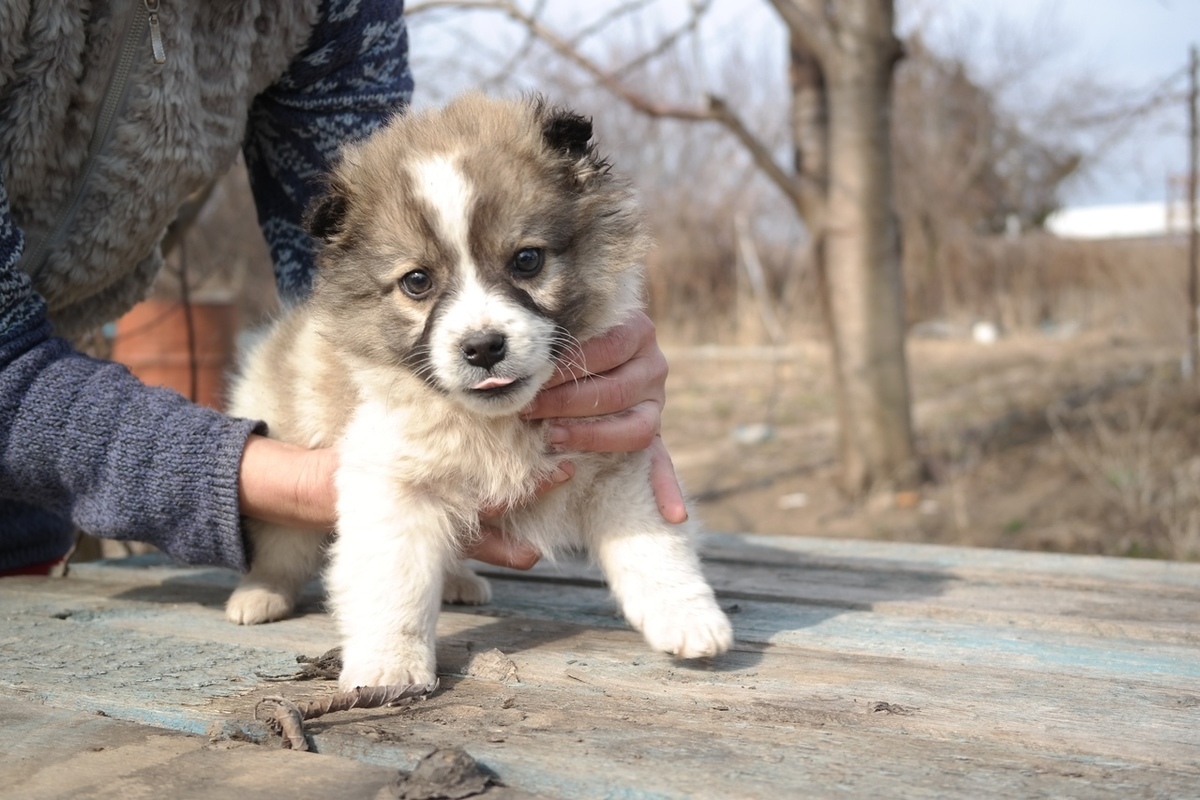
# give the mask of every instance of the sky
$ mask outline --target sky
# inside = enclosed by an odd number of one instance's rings
[[[1014,36],[1045,52],[1039,60],[1041,74],[1032,76],[1017,89],[1029,92],[1053,90],[1054,85],[1085,75],[1119,92],[1131,103],[1151,95],[1169,77],[1185,70],[1191,45],[1200,45],[1200,0],[896,0],[899,32],[904,35],[919,20],[936,20],[930,42],[960,51],[986,75],[1000,68],[997,41]],[[1125,134],[1110,146],[1101,148],[1090,170],[1065,186],[1065,204],[1082,206],[1167,200],[1167,176],[1187,173],[1187,106],[1181,97],[1176,107],[1164,109],[1147,120],[1130,126]],[[712,23],[706,26],[711,46],[732,34],[782,43],[780,27],[766,1],[716,0]],[[688,0],[666,0],[684,10]],[[1174,85],[1186,90],[1183,78]]]
[[[1190,46],[1200,44],[1200,0],[979,0],[927,0],[955,18],[977,20],[981,37],[998,26],[1013,25],[1017,30],[1046,31],[1053,42],[1061,42],[1061,54],[1046,60],[1043,79],[1048,82],[1085,73],[1105,84],[1128,91],[1130,97],[1147,97],[1170,76],[1186,68]],[[1115,203],[1164,201],[1167,197],[1167,175],[1183,175],[1187,168],[1187,107],[1182,97],[1175,107],[1168,107],[1150,120],[1134,127],[1127,136],[1102,152],[1092,172],[1068,186],[1066,200],[1069,205],[1091,205]],[[1185,91],[1186,81],[1174,84]]]
[[[1004,68],[1004,49],[996,44],[1008,34],[1041,51],[1036,74],[1024,77],[1014,91],[1034,95],[1060,88],[1083,74],[1122,94],[1128,103],[1150,95],[1165,79],[1186,69],[1189,47],[1200,42],[1200,0],[897,0],[900,33],[904,33],[920,20],[936,20],[926,33],[935,48],[939,43],[964,55],[985,77]],[[1187,107],[1181,97],[1178,103],[1129,128],[1123,137],[1099,150],[1091,169],[1066,187],[1064,201],[1073,206],[1162,201],[1167,199],[1167,175],[1183,175],[1187,165]],[[784,53],[783,30],[766,0],[716,0],[702,29],[704,48],[718,48],[727,41],[760,41],[765,51]],[[668,22],[685,16],[692,0],[660,0],[656,7]],[[421,37],[414,35],[414,56],[423,48],[442,50],[448,45],[427,28]],[[491,39],[500,17],[484,14],[472,21]],[[567,8],[575,18],[579,9],[574,2],[554,1],[548,9]],[[596,0],[595,8],[617,0]],[[1175,83],[1182,92],[1187,84],[1181,80]]]

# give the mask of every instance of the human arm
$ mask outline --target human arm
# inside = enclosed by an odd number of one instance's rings
[[[303,225],[303,217],[343,143],[364,137],[408,105],[414,87],[407,60],[407,39],[402,0],[322,0],[318,21],[304,51],[294,59],[284,76],[256,98],[250,110],[243,151],[262,231],[271,253],[279,296],[286,304],[304,299],[311,290],[315,267],[312,241]]]
[[[14,220],[3,184],[0,180],[0,497],[47,509],[98,536],[148,541],[183,561],[244,568],[245,560],[237,501],[237,466],[246,437],[256,427],[253,421],[235,420],[192,404],[170,390],[145,387],[121,365],[89,358],[73,350],[68,342],[53,336],[43,301],[18,265],[24,240]],[[39,530],[18,531],[0,518],[0,560],[33,558],[39,544]]]

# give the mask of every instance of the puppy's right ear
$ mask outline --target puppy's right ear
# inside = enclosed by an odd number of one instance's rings
[[[588,144],[592,137],[593,131],[591,119],[565,109],[554,108],[549,111],[542,122],[542,133],[544,141],[551,149],[562,152],[574,159],[581,159],[589,155],[590,151]]]
[[[305,227],[314,238],[323,244],[330,244],[344,232],[349,204],[348,194],[340,184],[331,181],[324,194],[311,205],[304,218]]]

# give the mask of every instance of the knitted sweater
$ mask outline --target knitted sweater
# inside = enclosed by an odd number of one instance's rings
[[[240,144],[248,165],[262,229],[271,249],[281,296],[287,301],[303,297],[312,285],[313,255],[300,218],[320,175],[342,141],[367,134],[408,101],[411,92],[401,0],[273,0],[191,3],[162,0],[156,26],[140,30],[128,87],[117,99],[111,133],[99,137],[115,51],[135,14],[146,14],[142,0],[20,0],[0,5],[0,570],[51,559],[67,550],[71,523],[96,535],[149,541],[182,561],[246,568],[246,557],[237,502],[237,473],[246,436],[261,425],[192,405],[172,391],[145,387],[123,367],[81,356],[53,332],[85,329],[115,317],[139,300],[161,263],[157,244],[185,196],[227,170]],[[159,45],[166,62],[155,64],[152,45]]]

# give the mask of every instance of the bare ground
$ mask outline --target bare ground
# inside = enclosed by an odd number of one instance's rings
[[[1179,377],[1180,348],[1108,333],[1090,332],[1067,338],[1016,336],[986,346],[967,340],[915,340],[908,346],[918,446],[930,480],[916,493],[883,494],[851,503],[836,488],[834,403],[827,352],[821,343],[804,343],[783,349],[696,347],[667,348],[672,367],[664,435],[705,527],[717,530],[862,538],[1119,555],[1200,558],[1200,395]]]

